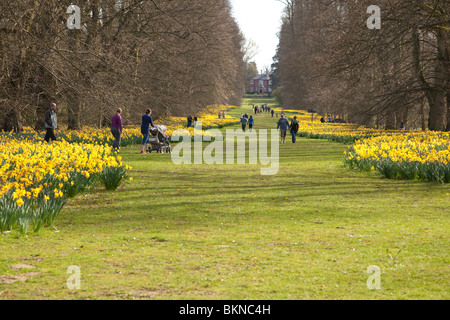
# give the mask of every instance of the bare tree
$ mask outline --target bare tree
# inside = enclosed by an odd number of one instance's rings
[[[101,126],[106,125],[117,106],[123,108],[127,123],[138,123],[141,113],[150,106],[157,117],[171,114],[179,116],[197,112],[209,104],[237,104],[241,102],[245,76],[243,39],[239,29],[231,14],[230,3],[226,0],[215,1],[209,0],[130,0],[126,1],[108,0],[77,1],[61,0],[25,0],[0,3],[0,56],[1,60],[0,95],[0,109],[4,116],[0,121],[0,129],[21,131],[23,124],[30,124],[39,129],[43,122],[43,115],[51,102],[56,101],[60,107],[60,119],[71,129],[78,129],[87,124]],[[67,23],[70,14],[66,10],[72,5],[79,6],[81,13],[80,28],[68,28]]]
[[[400,122],[420,122],[423,128],[427,127],[431,130],[450,130],[449,119],[450,49],[449,36],[449,1],[402,1],[382,0],[378,2],[382,12],[382,29],[368,29],[366,22],[368,18],[367,10],[372,1],[339,0],[295,0],[287,2],[287,9],[282,29],[280,33],[280,44],[277,56],[279,60],[277,74],[280,80],[281,90],[284,104],[302,106],[309,105],[325,113],[331,113],[345,117],[350,121],[370,126],[383,126],[387,129],[399,128]],[[427,126],[423,125],[427,121]]]

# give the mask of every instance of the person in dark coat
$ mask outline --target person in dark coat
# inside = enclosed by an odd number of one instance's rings
[[[57,140],[54,132],[57,128],[57,117],[56,113],[57,109],[57,105],[55,103],[51,103],[50,106],[49,110],[46,112],[45,117],[45,122],[46,134],[44,140],[48,143],[50,140],[55,141]]]
[[[299,130],[299,123],[297,119],[297,115],[296,117],[295,115],[292,121],[291,120],[290,131],[292,135],[292,142],[295,143],[296,143],[296,137]]]
[[[147,108],[145,116],[144,114],[142,118],[141,132],[143,136],[141,154],[148,153],[149,153],[148,148],[150,136],[150,127],[154,128],[155,127],[153,123],[151,113],[152,115],[152,110]]]
[[[243,117],[241,117],[240,121],[241,121],[243,133],[244,132],[246,131],[246,127],[248,122],[247,118],[244,115]]]

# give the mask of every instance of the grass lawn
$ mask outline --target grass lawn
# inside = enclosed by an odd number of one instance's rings
[[[297,144],[288,143],[280,146],[280,170],[276,176],[261,176],[259,165],[174,165],[169,154],[139,155],[140,145],[121,150],[124,161],[135,169],[130,173],[135,178],[113,193],[96,189],[69,202],[56,221],[56,228],[47,228],[39,234],[20,235],[15,232],[0,235],[0,299],[238,299],[449,299],[449,217],[450,205],[449,186],[406,181],[388,180],[376,175],[349,171],[343,166],[342,159],[346,145],[320,140],[299,139]],[[381,268],[381,290],[367,289],[368,267],[373,265]],[[73,291],[67,288],[68,266],[79,266],[81,273],[81,288]],[[265,114],[256,116],[255,128],[276,128],[276,120]],[[243,112],[251,113],[251,100],[246,99],[241,109],[230,111],[236,116]],[[273,107],[273,100],[266,100]]]

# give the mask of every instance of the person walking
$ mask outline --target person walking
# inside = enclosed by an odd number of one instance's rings
[[[246,126],[248,122],[247,118],[243,116],[244,117],[241,117],[240,121],[241,121],[243,132],[247,131],[246,130]]]
[[[115,152],[119,153],[122,131],[123,131],[122,118],[121,113],[122,115],[122,109],[118,108],[115,115],[112,118],[111,132],[115,139],[114,143],[113,144],[113,148]]]
[[[57,140],[55,135],[55,131],[57,128],[57,117],[56,113],[57,109],[57,105],[55,103],[51,103],[50,106],[45,115],[45,122],[46,134],[44,140],[48,143],[50,140],[55,141]]]
[[[297,115],[296,117],[295,115],[292,121],[291,120],[290,131],[292,135],[292,142],[295,143],[296,143],[296,137],[299,130],[299,123],[297,119]]]
[[[278,122],[277,130],[279,130],[281,135],[281,142],[282,144],[286,143],[285,141],[287,133],[287,131],[289,128],[289,121],[286,119],[284,114],[282,114],[281,117]]]
[[[249,124],[249,130],[251,133],[253,128],[254,122],[254,120],[253,116],[250,116],[248,124]]]
[[[272,108],[271,113],[272,118],[274,118],[274,113],[275,113],[273,109]]]
[[[152,115],[152,111],[151,109],[147,109],[145,115],[144,114],[142,118],[141,131],[143,138],[142,145],[141,154],[149,153],[148,148],[149,141],[150,135],[150,125],[153,129],[154,128],[154,124],[153,123],[151,113]]]
[[[406,130],[406,125],[404,121],[401,121],[400,128],[402,130]]]

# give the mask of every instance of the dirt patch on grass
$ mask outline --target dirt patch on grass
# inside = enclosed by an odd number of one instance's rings
[[[17,282],[24,282],[26,281],[30,278],[40,275],[40,273],[38,272],[28,272],[30,273],[26,273],[19,275],[0,275],[0,282],[6,284],[11,284]]]
[[[128,292],[128,295],[134,297],[132,298],[141,299],[154,299],[162,296],[163,292],[158,290],[145,290],[142,289],[138,290],[132,290]]]
[[[14,264],[16,265],[11,265],[10,268],[17,271],[19,270],[26,269],[33,269],[37,268],[37,267],[33,265],[23,264]]]

